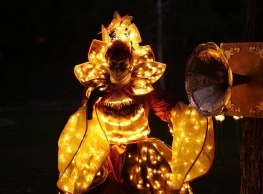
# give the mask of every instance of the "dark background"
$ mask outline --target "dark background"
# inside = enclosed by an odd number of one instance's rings
[[[101,24],[107,25],[111,22],[114,11],[118,11],[122,16],[128,14],[134,17],[133,21],[138,28],[142,38],[142,45],[150,45],[155,53],[158,62],[158,46],[157,42],[158,28],[157,0],[136,0],[130,1],[110,0],[41,0],[35,1],[23,0],[0,0],[0,160],[0,194],[25,193],[56,193],[57,167],[57,140],[69,116],[80,106],[82,87],[75,77],[73,71],[74,66],[87,61],[87,53],[92,39],[100,39]],[[187,99],[184,87],[184,78],[185,64],[192,51],[198,44],[211,41],[217,44],[224,42],[242,42],[244,38],[246,15],[245,0],[162,0],[162,13],[163,21],[162,30],[163,62],[168,65],[164,75],[165,89],[171,93],[178,96],[187,104]],[[234,121],[231,117],[222,123],[215,122],[216,137],[216,143],[219,144],[215,161],[210,174],[198,180],[193,182],[194,193],[238,193],[239,189],[239,141],[241,132],[237,133],[237,129],[240,129],[239,121]],[[165,124],[156,119],[154,115],[150,115],[152,135],[157,136],[170,144],[171,140],[170,132],[164,133],[162,128],[167,128]]]

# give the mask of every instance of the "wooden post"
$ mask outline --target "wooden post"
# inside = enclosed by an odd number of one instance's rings
[[[240,160],[241,174],[241,181],[240,194],[263,194],[263,119],[249,118],[243,118],[243,130],[241,152]],[[263,42],[263,0],[247,0],[247,13],[246,30],[245,41],[250,42]]]

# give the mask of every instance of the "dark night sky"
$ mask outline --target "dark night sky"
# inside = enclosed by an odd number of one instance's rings
[[[157,0],[136,0],[132,1],[114,0],[110,1],[106,0],[41,0],[35,1],[23,0],[1,0],[0,5],[0,65],[1,101],[40,98],[50,99],[55,98],[78,98],[81,94],[81,86],[75,78],[73,72],[74,65],[87,61],[87,53],[92,39],[102,39],[98,33],[102,24],[108,26],[116,9],[122,15],[129,14],[133,16],[133,21],[139,29],[143,41],[141,45],[149,44],[157,55]],[[194,47],[201,43],[211,41],[218,44],[222,42],[236,42],[244,40],[245,11],[244,0],[175,0],[163,0],[163,62],[167,64],[165,76],[166,89],[172,93],[184,97],[184,67],[187,59]]]

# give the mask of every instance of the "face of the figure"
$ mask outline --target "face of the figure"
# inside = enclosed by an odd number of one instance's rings
[[[130,78],[131,66],[132,68],[131,61],[131,55],[129,50],[123,43],[119,43],[117,44],[116,44],[108,50],[107,55],[108,68],[110,73],[110,79],[112,83],[117,84],[121,84],[121,85],[125,84],[129,82],[131,77]]]
[[[119,50],[121,51],[114,52],[112,56],[109,59],[109,68],[114,69],[125,69],[130,67],[130,63],[128,58],[127,58],[126,54],[123,50]]]

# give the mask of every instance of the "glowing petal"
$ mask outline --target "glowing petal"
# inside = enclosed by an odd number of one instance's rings
[[[86,63],[80,64],[76,66],[75,65],[74,71],[75,75],[80,82],[81,83],[86,86],[88,81],[93,80],[98,80],[102,79],[105,80],[107,75],[108,75],[108,71],[104,66],[98,65],[94,65],[93,63],[87,62]]]
[[[110,38],[106,29],[103,24],[102,26],[101,24],[101,26],[102,32],[101,30],[102,34],[102,41],[107,43],[110,42]]]
[[[136,95],[144,95],[151,92],[152,90],[153,92],[153,88],[151,84],[149,84],[147,80],[143,79],[136,79],[132,80],[132,81],[130,85],[127,89],[131,94]]]
[[[132,77],[136,77],[140,78],[147,79],[150,84],[151,84],[157,81],[163,74],[165,70],[166,65],[162,63],[160,63],[153,61],[148,62],[142,63],[134,67],[133,74],[132,72]]]
[[[141,46],[140,46],[135,44],[134,46],[138,47],[134,50],[133,57],[134,60],[133,65],[135,66],[140,64],[141,63],[145,62],[154,61],[155,59],[154,53],[153,52],[150,46],[149,45]]]
[[[108,48],[107,43],[106,43],[102,41],[97,40],[93,40],[90,47],[88,54],[88,56],[89,62],[90,62],[94,64],[99,64],[104,66],[108,65],[106,63],[105,54]]]

